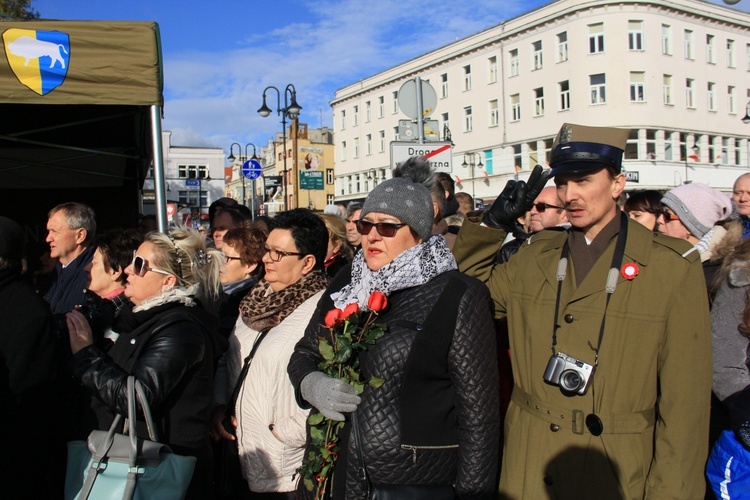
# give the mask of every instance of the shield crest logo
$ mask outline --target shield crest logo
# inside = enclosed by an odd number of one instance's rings
[[[68,34],[57,31],[30,30],[13,28],[5,31],[2,35],[6,57],[10,67],[18,80],[30,89],[40,95],[45,95],[61,85],[66,78],[70,57],[70,42]]]

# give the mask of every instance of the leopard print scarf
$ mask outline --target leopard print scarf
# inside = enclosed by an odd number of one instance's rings
[[[278,292],[273,292],[268,281],[262,280],[244,297],[239,306],[240,314],[244,323],[249,327],[257,331],[273,328],[279,324],[298,307],[309,298],[327,287],[327,278],[324,272],[320,270],[314,270],[297,281]]]

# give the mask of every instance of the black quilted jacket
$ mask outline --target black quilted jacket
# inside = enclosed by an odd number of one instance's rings
[[[374,484],[451,484],[458,498],[494,498],[497,486],[497,469],[499,449],[499,414],[497,358],[488,291],[481,282],[454,271],[443,274],[425,285],[391,293],[388,308],[380,316],[388,326],[387,334],[365,353],[361,361],[363,375],[383,377],[386,382],[378,389],[366,387],[357,411],[369,479]],[[348,266],[340,272],[318,305],[318,309],[290,361],[289,374],[301,406],[310,407],[299,395],[299,384],[306,375],[315,370],[321,358],[316,347],[325,313],[333,307],[330,294],[341,289],[351,279]],[[355,474],[357,455],[347,424],[342,433],[342,452],[334,476],[333,498],[363,498],[364,491]],[[448,306],[428,317],[447,286]],[[312,496],[300,485],[299,492],[303,498]]]

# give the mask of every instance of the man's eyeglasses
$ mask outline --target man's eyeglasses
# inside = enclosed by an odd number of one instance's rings
[[[173,275],[169,272],[161,269],[156,268],[152,268],[148,266],[148,261],[135,253],[131,265],[132,265],[134,274],[139,277],[143,277],[149,271],[165,275]]]
[[[357,231],[363,235],[368,235],[374,226],[378,234],[383,237],[394,237],[399,228],[408,225],[404,223],[396,223],[382,222],[376,223],[361,219],[356,221]]]
[[[665,222],[675,221],[679,221],[680,219],[677,215],[672,212],[665,210],[664,210],[660,213],[663,215]]]
[[[543,213],[547,208],[551,208],[555,209],[562,210],[565,208],[563,207],[549,204],[542,202],[538,203],[536,203],[532,206],[540,213]]]
[[[241,260],[241,258],[239,257],[227,256],[229,255],[223,254],[223,257],[226,264],[233,260]]]
[[[289,256],[300,256],[305,255],[299,252],[290,252],[272,249],[265,245],[264,250],[268,254],[270,259],[274,262],[279,262],[283,258]]]

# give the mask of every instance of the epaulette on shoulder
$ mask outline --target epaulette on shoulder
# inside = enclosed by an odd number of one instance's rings
[[[653,240],[655,244],[665,247],[673,251],[690,262],[693,262],[700,259],[700,252],[692,245],[688,242],[684,240],[668,236],[658,233],[654,233]]]

